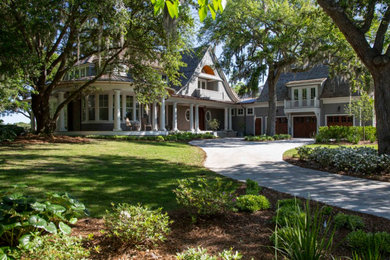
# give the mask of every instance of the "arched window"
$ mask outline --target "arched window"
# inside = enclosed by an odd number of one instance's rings
[[[215,76],[214,70],[209,66],[207,65],[202,68],[202,73],[203,73]]]
[[[212,119],[211,114],[211,112],[209,111],[207,111],[205,116],[206,120],[206,121],[210,121]]]
[[[186,121],[190,121],[190,111],[188,108],[185,112],[185,117]]]

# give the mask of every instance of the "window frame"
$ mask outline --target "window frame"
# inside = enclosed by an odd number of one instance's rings
[[[237,116],[244,116],[245,112],[243,108],[237,108]],[[242,113],[239,112],[242,111]]]

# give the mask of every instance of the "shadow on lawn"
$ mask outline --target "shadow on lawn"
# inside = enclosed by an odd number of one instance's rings
[[[85,155],[76,157],[65,155],[52,155],[48,156],[31,153],[18,153],[13,155],[0,154],[0,161],[5,162],[5,167],[1,169],[0,180],[1,190],[5,189],[7,184],[23,183],[28,185],[31,192],[54,191],[70,193],[84,203],[90,211],[92,216],[101,216],[110,206],[111,202],[118,203],[124,202],[129,203],[139,203],[147,204],[153,207],[162,207],[168,211],[177,207],[174,195],[172,191],[175,187],[178,179],[213,173],[205,168],[166,161],[161,159],[147,159],[131,156],[109,155],[104,154],[95,156]],[[12,164],[7,167],[8,161]],[[12,167],[13,163],[18,167]]]

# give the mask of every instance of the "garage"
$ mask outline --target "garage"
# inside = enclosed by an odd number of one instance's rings
[[[287,134],[288,132],[288,121],[287,117],[279,117],[277,118],[276,119],[275,126],[275,130],[276,134]]]
[[[317,127],[317,121],[315,116],[300,116],[296,117],[293,117],[293,136],[297,138],[309,138],[313,137],[316,133]]]
[[[338,116],[332,115],[334,116],[327,116],[327,126],[353,126],[353,118],[352,116],[340,115],[342,116],[336,115]]]

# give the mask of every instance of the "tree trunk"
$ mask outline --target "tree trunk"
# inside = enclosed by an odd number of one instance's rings
[[[275,74],[275,70],[269,70],[268,78],[267,78],[269,94],[268,107],[268,112],[267,125],[266,134],[270,136],[276,135],[275,134],[275,130],[276,112],[277,100],[276,89],[276,85],[278,78]]]
[[[378,148],[379,154],[386,154],[390,155],[390,67],[389,65],[385,67],[379,68],[378,67],[376,72],[372,73],[374,81],[375,89],[375,107],[377,127]]]
[[[49,96],[42,94],[33,94],[32,97],[32,110],[36,119],[36,133],[39,134],[43,134],[52,135],[56,127],[56,120],[53,120],[50,116]]]

